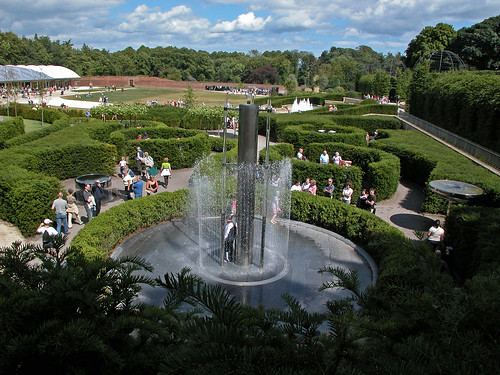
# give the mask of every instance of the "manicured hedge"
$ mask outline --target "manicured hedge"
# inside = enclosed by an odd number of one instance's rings
[[[500,153],[500,137],[498,129],[500,114],[500,76],[491,71],[489,75],[482,72],[455,72],[443,74],[435,73],[426,75],[422,80],[423,84],[412,84],[410,99],[410,113],[461,136]]]
[[[307,148],[308,144],[312,143],[341,142],[361,146],[366,145],[366,132],[358,128],[350,127],[345,127],[333,124],[329,125],[324,123],[322,124],[312,123],[310,124],[304,124],[293,126],[288,126],[284,129],[282,138],[284,142],[293,144],[295,148]],[[329,133],[329,131],[334,131],[337,133]],[[324,130],[324,132],[319,132],[319,130]],[[319,159],[319,154],[317,156]]]
[[[126,155],[135,157],[137,146],[140,146],[143,151],[148,153],[152,156],[156,166],[159,167],[165,157],[168,157],[172,167],[176,169],[192,167],[196,160],[211,152],[211,142],[207,133],[202,133],[195,136],[177,139],[173,138],[169,139],[132,140],[126,142]]]
[[[359,209],[352,205],[348,205],[342,202],[324,197],[319,197],[299,192],[292,192],[291,209],[291,219],[307,223],[327,229],[339,234],[364,247],[375,260],[379,262],[387,256],[392,256],[397,255],[390,249],[401,247],[401,243],[405,241],[404,236],[400,231],[376,216],[365,210]]]
[[[121,242],[126,236],[130,235],[143,228],[147,228],[165,221],[183,217],[187,214],[188,200],[188,190],[180,190],[173,192],[165,192],[158,194],[128,201],[103,212],[93,219],[81,229],[70,244],[79,250],[89,258],[108,256],[113,251],[115,246]]]
[[[342,126],[353,127],[358,127],[371,134],[376,130],[385,129],[400,129],[401,125],[400,121],[396,117],[380,116],[375,115],[371,116],[340,116],[335,116],[332,120],[337,124]]]
[[[460,206],[452,208],[450,214],[446,219],[446,243],[452,246],[455,260],[455,264],[459,273],[466,278],[470,278],[481,273],[486,274],[492,269],[500,267],[500,252],[497,250],[500,242],[500,208]]]
[[[16,137],[24,134],[24,123],[22,117],[17,116],[17,117],[11,119],[5,120],[0,122],[0,149],[5,148],[6,146],[6,141]]]
[[[17,226],[23,235],[33,235],[39,224],[45,218],[55,219],[54,212],[50,209],[52,201],[57,198],[57,193],[60,188],[59,181],[43,172],[30,172],[13,165],[0,168],[0,218]]]
[[[154,125],[146,129],[138,128],[134,128],[122,129],[114,131],[110,134],[109,141],[117,147],[117,152],[122,155],[127,153],[127,144],[132,140],[137,140],[137,135],[142,134],[146,131],[150,139],[173,139],[191,137],[200,134],[204,134],[205,132],[199,130],[195,130],[169,127],[162,123],[155,122]],[[148,140],[142,140],[139,142],[144,142]]]
[[[29,119],[41,121],[42,119],[42,108],[34,109],[36,107],[28,106],[30,105],[17,104],[17,116],[23,117],[25,119]],[[62,118],[69,117],[62,109],[57,109],[45,107],[43,110],[43,121],[47,123],[52,123],[57,120]],[[0,107],[0,115],[7,115],[7,107]],[[14,104],[11,104],[10,113],[15,113]]]
[[[5,148],[21,145],[25,143],[31,142],[44,137],[50,134],[58,131],[71,125],[70,118],[66,117],[55,121],[51,126],[42,128],[42,129],[20,135],[13,138],[5,142]]]
[[[76,177],[80,175],[92,173],[101,173],[112,174],[115,170],[117,155],[115,146],[91,139],[90,134],[96,136],[107,132],[110,125],[96,120],[77,123],[70,127],[67,118],[58,121],[49,128],[35,133],[35,137],[22,136],[16,137],[11,144],[20,144],[0,151],[1,188],[2,202],[3,211],[1,217],[17,226],[25,236],[31,236],[42,219],[53,214],[50,210],[51,203],[57,196],[57,192],[62,188],[57,181],[63,179]],[[98,130],[103,126],[105,130]]]
[[[447,201],[439,197],[429,189],[428,181],[445,179],[462,181],[476,185],[482,188],[485,193],[482,197],[471,202],[470,204],[500,207],[500,177],[477,165],[465,157],[426,135],[416,131],[394,130],[385,130],[389,138],[380,139],[371,143],[371,147],[376,147],[400,157],[402,175],[424,186],[425,198],[421,208],[423,212],[438,213],[445,213],[447,206]]]
[[[375,114],[398,115],[398,105],[367,104],[369,105],[356,105],[350,108],[342,109],[330,112],[335,116],[346,115],[356,115]]]

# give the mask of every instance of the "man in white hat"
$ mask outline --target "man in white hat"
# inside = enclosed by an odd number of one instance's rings
[[[51,226],[52,222],[51,220],[47,218],[41,223],[40,224],[36,232],[42,234],[43,248],[45,249],[49,249],[53,248],[53,246],[52,237],[58,235],[57,231],[52,225]]]

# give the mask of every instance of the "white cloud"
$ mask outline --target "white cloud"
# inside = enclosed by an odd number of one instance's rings
[[[187,35],[200,32],[208,29],[211,23],[206,19],[197,17],[189,7],[182,5],[174,7],[168,11],[164,12],[157,8],[150,8],[144,4],[136,7],[134,11],[126,17],[126,21],[121,23],[117,30],[128,33],[138,33],[144,35],[146,38],[148,34],[156,35],[159,33],[164,33],[168,35],[174,35],[178,34]]]
[[[255,14],[252,12],[244,14],[240,14],[235,20],[231,21],[223,21],[218,23],[212,27],[211,31],[216,32],[222,32],[245,31],[259,31],[263,29],[266,25],[268,23],[272,21],[272,17],[270,15],[265,19],[261,17],[255,17]]]

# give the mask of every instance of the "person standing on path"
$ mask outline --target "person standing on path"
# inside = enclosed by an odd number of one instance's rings
[[[171,176],[171,164],[169,163],[169,159],[166,157],[165,157],[161,166],[161,171],[160,175],[163,176],[164,180],[164,188],[167,189],[168,185],[169,179]]]
[[[96,180],[95,183],[93,191],[96,206],[95,209],[95,215],[93,216],[97,216],[100,212],[101,208],[101,203],[104,198],[104,192],[99,180]]]
[[[142,174],[142,165],[144,157],[144,154],[140,147],[138,146],[136,150],[136,158],[138,175],[141,176]]]
[[[78,207],[76,203],[77,201],[73,194],[74,190],[70,188],[69,190],[68,188],[68,194],[66,198],[68,203],[68,207],[66,211],[67,213],[68,219],[68,228],[70,229],[72,228],[72,224],[73,216],[75,217],[75,222],[80,225],[84,224],[82,223],[79,215],[79,211]]]
[[[87,216],[87,223],[91,220],[93,216],[92,213],[92,204],[93,198],[92,196],[90,184],[86,184],[84,189],[83,194],[84,205]]]
[[[57,230],[57,234],[61,234],[61,228],[63,232],[66,236],[68,233],[68,226],[67,215],[66,211],[68,207],[67,201],[63,199],[62,191],[58,193],[58,197],[55,201],[54,199],[51,209],[55,211],[56,216]]]
[[[441,226],[441,224],[440,220],[436,220],[434,224],[429,230],[427,234],[427,241],[433,252],[437,250],[440,246],[444,238],[445,231],[444,230]]]
[[[46,250],[52,249],[54,245],[53,246],[53,241],[52,237],[58,235],[57,231],[52,225],[51,226],[52,222],[51,220],[47,218],[41,223],[37,229],[37,233],[38,233],[42,234],[42,238],[43,248]]]

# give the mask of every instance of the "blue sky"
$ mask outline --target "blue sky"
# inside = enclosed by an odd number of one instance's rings
[[[0,0],[0,28],[1,32],[12,31],[20,36],[33,37],[35,33],[49,36],[52,40],[71,41],[77,49],[84,43],[94,48],[106,49],[112,52],[131,46],[136,49],[142,45],[150,47],[165,46],[185,47],[197,50],[238,52],[282,50],[295,50],[312,52],[317,56],[333,47],[355,48],[361,45],[366,45],[383,54],[404,52],[409,42],[426,26],[434,26],[440,22],[451,24],[456,30],[500,14],[500,0],[313,0],[257,0],[251,1],[235,0],[176,1],[106,0]]]

